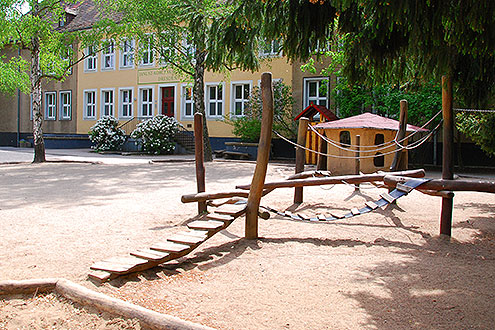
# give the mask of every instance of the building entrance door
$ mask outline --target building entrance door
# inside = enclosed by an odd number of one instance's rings
[[[162,87],[161,90],[161,114],[171,117],[174,117],[174,96],[175,94],[174,87]]]

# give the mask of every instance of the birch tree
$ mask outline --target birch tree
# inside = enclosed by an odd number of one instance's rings
[[[3,0],[0,4],[0,48],[2,52],[0,59],[0,91],[12,93],[18,88],[25,93],[32,94],[34,163],[46,162],[43,134],[43,113],[41,108],[42,92],[42,82],[49,79],[62,80],[69,74],[72,66],[84,59],[84,55],[78,59],[75,58],[76,51],[72,48],[75,42],[81,35],[76,32],[70,32],[64,28],[66,20],[66,9],[76,2],[74,0]],[[10,57],[5,56],[8,51],[11,55]],[[26,52],[29,57],[25,56]]]

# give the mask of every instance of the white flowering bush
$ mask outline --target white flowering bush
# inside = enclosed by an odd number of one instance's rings
[[[112,116],[104,116],[97,121],[95,125],[91,127],[89,133],[89,138],[93,144],[92,148],[97,151],[118,150],[122,146],[125,141],[125,133],[122,129],[118,128],[118,120]]]
[[[175,144],[173,139],[178,130],[178,123],[175,118],[162,115],[158,115],[138,124],[135,130],[131,133],[131,137],[135,139],[140,139],[144,151],[155,154],[171,154],[175,149]]]

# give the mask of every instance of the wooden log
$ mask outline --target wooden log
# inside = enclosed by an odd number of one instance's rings
[[[297,140],[297,144],[302,146],[306,146],[306,137],[309,123],[309,119],[302,116],[299,120],[298,133]],[[295,174],[299,173],[304,172],[305,158],[305,150],[301,148],[297,147],[296,151],[296,155]],[[294,193],[294,202],[299,204],[303,202],[303,187],[296,187]]]
[[[360,174],[360,144],[361,142],[360,135],[356,135],[356,152],[355,157],[356,155],[355,162],[355,174],[358,175]],[[359,191],[359,184],[358,182],[355,186],[355,191]]]
[[[287,177],[287,180],[291,180],[308,178],[319,177],[327,177],[331,175],[332,174],[328,171],[322,171],[316,170],[318,171],[307,171],[291,175],[292,176]]]
[[[423,190],[446,191],[473,191],[480,192],[495,193],[495,181],[485,180],[471,180],[459,179],[453,180],[435,179],[426,182],[421,185],[419,189]],[[402,183],[408,180],[408,178],[398,176],[388,175],[383,178],[386,185],[395,187],[398,183]]]
[[[411,177],[424,177],[426,172],[422,169],[417,170],[413,170],[394,172],[368,174],[339,176],[320,178],[303,179],[269,182],[264,184],[265,189],[287,188],[303,186],[315,186],[331,184],[343,184],[342,180],[350,184],[375,181],[382,181],[386,174]],[[245,190],[250,189],[251,185],[240,185],[235,188]]]
[[[196,173],[197,189],[198,193],[205,192],[205,174],[203,142],[203,115],[200,113],[196,113],[194,116],[194,127],[195,149],[195,157]],[[201,214],[207,211],[206,201],[198,201],[198,214]]]
[[[186,203],[202,201],[218,199],[227,198],[239,197],[246,198],[249,196],[249,192],[241,190],[236,191],[212,193],[202,193],[183,195],[180,200],[184,203]],[[263,197],[274,190],[272,189],[265,189],[262,194]],[[223,203],[220,205],[227,204],[232,204],[230,203]]]
[[[399,127],[397,136],[397,140],[399,141],[405,138],[406,130],[407,132],[408,110],[408,100],[400,100],[400,108]],[[396,146],[396,152],[392,163],[390,167],[390,171],[407,170],[407,150],[403,150],[398,146]],[[405,141],[400,144],[405,145],[406,143]]]
[[[246,211],[245,236],[248,239],[258,239],[258,215],[260,202],[263,192],[264,183],[266,175],[270,152],[271,142],[271,136],[273,124],[273,102],[272,79],[271,73],[262,73],[261,82],[262,105],[263,104],[261,129],[258,149],[257,160],[248,199]]]
[[[442,104],[443,126],[443,148],[442,171],[442,179],[447,180],[452,180],[454,172],[453,171],[454,167],[453,158],[453,143],[454,121],[453,109],[452,105],[453,101],[452,82],[452,78],[449,76],[442,76]],[[442,200],[442,207],[440,221],[440,234],[451,236],[453,204],[453,198],[443,197]]]
[[[420,192],[431,196],[440,197],[452,198],[454,197],[454,193],[451,191],[442,191],[444,190],[437,191],[433,190],[417,189]]]
[[[10,280],[0,281],[0,295],[17,294],[25,294],[37,292],[40,293],[47,292],[51,292],[55,287],[58,279],[54,278],[49,278],[45,279],[20,280]]]
[[[127,318],[136,318],[140,321],[141,326],[153,329],[188,330],[214,330],[205,326],[182,320],[176,317],[156,312],[128,302],[93,291],[64,279],[60,279],[56,282],[55,291],[66,298],[85,306],[90,306],[109,313]]]

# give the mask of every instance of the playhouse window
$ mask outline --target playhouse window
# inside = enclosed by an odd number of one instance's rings
[[[380,145],[384,144],[384,135],[380,133],[379,133],[375,135],[375,145]]]
[[[375,167],[384,167],[384,155],[382,153],[378,152],[377,152],[374,157],[373,162]]]
[[[348,131],[341,131],[340,134],[340,141],[341,145],[349,146],[351,143],[351,139],[350,132]]]

